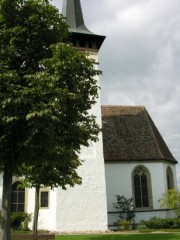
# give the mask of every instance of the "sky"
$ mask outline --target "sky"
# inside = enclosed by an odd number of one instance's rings
[[[101,77],[101,103],[104,105],[119,105],[144,106],[147,110],[176,160],[180,162],[180,66],[180,0],[85,0],[81,0],[82,7],[85,23],[89,30],[99,35],[106,35],[105,41],[99,52],[100,64],[100,68],[104,74]],[[58,7],[61,12],[63,0],[53,0],[52,3]],[[180,163],[176,165],[178,184],[180,187]]]

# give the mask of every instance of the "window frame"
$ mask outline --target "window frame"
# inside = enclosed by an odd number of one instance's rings
[[[20,189],[22,190],[17,190],[19,189],[18,186],[19,184],[20,186],[21,182],[20,180],[17,180],[12,183],[11,199],[11,212],[21,212],[25,212],[26,200],[26,189],[21,187]],[[20,192],[22,194],[23,192],[23,196],[24,202],[22,203],[23,202],[19,202],[19,196]],[[17,195],[16,196],[16,198],[15,196],[16,200],[14,203],[13,198],[13,194]],[[23,210],[19,210],[19,206],[20,206],[23,205]],[[13,190],[13,187],[16,183],[16,190]],[[16,210],[14,211],[13,209],[13,205],[15,205]]]
[[[175,188],[174,179],[174,175],[171,167],[169,166],[167,166],[166,173],[167,188],[168,190],[173,189]]]
[[[134,205],[134,209],[140,211],[146,210],[153,209],[153,204],[152,191],[152,187],[151,176],[150,172],[147,167],[146,167],[143,165],[137,165],[132,171],[131,177],[132,181],[132,193]],[[140,196],[141,202],[139,207],[139,205],[137,206],[136,200],[137,198],[135,192],[135,176],[136,172],[140,169],[143,170],[144,174],[145,173],[147,185],[146,184],[147,192],[147,198],[148,206],[143,206],[142,185],[141,183],[140,190]]]
[[[50,205],[50,193],[49,188],[44,188],[46,189],[40,189],[39,196],[39,208],[42,209],[49,209]],[[41,205],[42,201],[41,203],[42,196],[42,193],[47,193],[48,195],[47,199],[48,203],[47,206],[43,206]]]

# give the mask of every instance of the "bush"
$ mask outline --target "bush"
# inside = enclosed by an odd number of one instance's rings
[[[31,220],[30,214],[23,212],[12,212],[11,217],[11,228],[17,230],[28,230],[28,224]]]
[[[162,207],[169,208],[169,209],[173,209],[174,213],[175,213],[177,218],[180,218],[180,189],[168,189],[165,193],[164,192],[162,196],[159,200],[161,208]]]
[[[167,219],[163,219],[158,217],[154,217],[150,218],[151,219],[145,221],[145,220],[142,221],[143,225],[148,228],[151,229],[175,229],[180,228],[180,218]]]
[[[180,218],[174,218],[173,220],[173,224],[172,228],[175,229],[180,229]]]
[[[126,220],[123,221],[122,222],[121,220],[120,225],[123,229],[124,230],[129,230],[131,225],[131,222]]]
[[[133,199],[131,198],[126,198],[125,196],[115,195],[116,199],[116,201],[117,202],[113,203],[114,208],[118,209],[119,211],[119,215],[120,221],[130,221],[130,222],[134,220],[135,216],[134,210],[133,207]]]

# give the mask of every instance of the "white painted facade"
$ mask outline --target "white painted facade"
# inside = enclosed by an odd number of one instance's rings
[[[82,165],[78,170],[79,177],[82,177],[82,184],[66,190],[59,188],[49,191],[49,208],[40,208],[39,215],[39,223],[38,225],[39,229],[47,229],[53,231],[65,232],[88,231],[107,231],[107,204],[106,193],[105,174],[103,153],[102,132],[99,135],[99,141],[95,143],[91,143],[90,147],[82,147],[80,157],[83,161]],[[35,194],[34,190],[30,189],[26,189],[26,211],[31,214],[33,213]],[[100,97],[91,110],[91,113],[97,117],[97,123],[102,127],[101,118],[101,110]],[[92,52],[89,52],[91,57],[96,61],[95,68],[98,68],[98,54],[97,50]],[[97,77],[98,86],[99,84],[99,77]]]
[[[82,148],[80,158],[84,161],[82,165],[78,170],[78,174],[82,177],[82,184],[66,190],[59,188],[52,190],[48,189],[49,193],[49,205],[45,208],[40,208],[39,213],[39,219],[38,228],[52,231],[63,232],[105,231],[108,229],[108,225],[112,225],[119,218],[113,205],[115,199],[114,195],[123,195],[128,198],[132,197],[132,173],[134,168],[140,165],[144,166],[149,170],[151,177],[153,207],[149,210],[140,212],[136,212],[136,222],[138,222],[142,219],[147,219],[153,216],[166,217],[172,216],[172,212],[168,211],[161,211],[158,200],[167,188],[167,178],[166,173],[168,165],[172,169],[175,187],[177,187],[175,165],[162,162],[134,162],[113,162],[104,164],[102,135],[100,132],[99,137],[99,141],[95,143],[91,143],[90,147],[86,148]],[[25,211],[30,213],[33,218],[35,194],[34,189],[25,189]],[[97,117],[97,123],[102,127],[100,96],[96,103],[90,111]],[[96,63],[94,67],[98,69],[98,51],[87,49],[91,57],[93,57]],[[0,205],[2,201],[2,173],[0,176]],[[97,77],[97,82],[100,87],[99,77]],[[33,226],[31,222],[30,227]]]
[[[122,195],[128,198],[133,197],[132,174],[133,170],[138,166],[142,166],[146,167],[149,171],[151,176],[152,196],[152,205],[153,205],[151,209],[147,209],[135,210],[136,217],[135,218],[136,223],[139,223],[142,219],[146,220],[152,217],[157,216],[163,218],[169,218],[174,216],[173,211],[162,210],[158,201],[161,197],[163,193],[167,190],[167,179],[166,175],[167,167],[170,167],[173,173],[174,181],[174,186],[177,187],[176,172],[175,165],[161,162],[129,162],[125,161],[127,162],[107,163],[105,165],[106,178],[107,194],[107,199],[108,219],[108,223],[111,227],[116,220],[117,222],[118,216],[117,209],[113,208],[113,204],[116,200],[114,195]]]

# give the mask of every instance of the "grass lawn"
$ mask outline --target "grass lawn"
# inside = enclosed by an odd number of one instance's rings
[[[180,238],[180,234],[172,233],[163,233],[165,234],[157,233],[150,233],[148,234],[109,234],[103,235],[105,234],[99,235],[62,235],[56,236],[56,240],[179,240]]]

